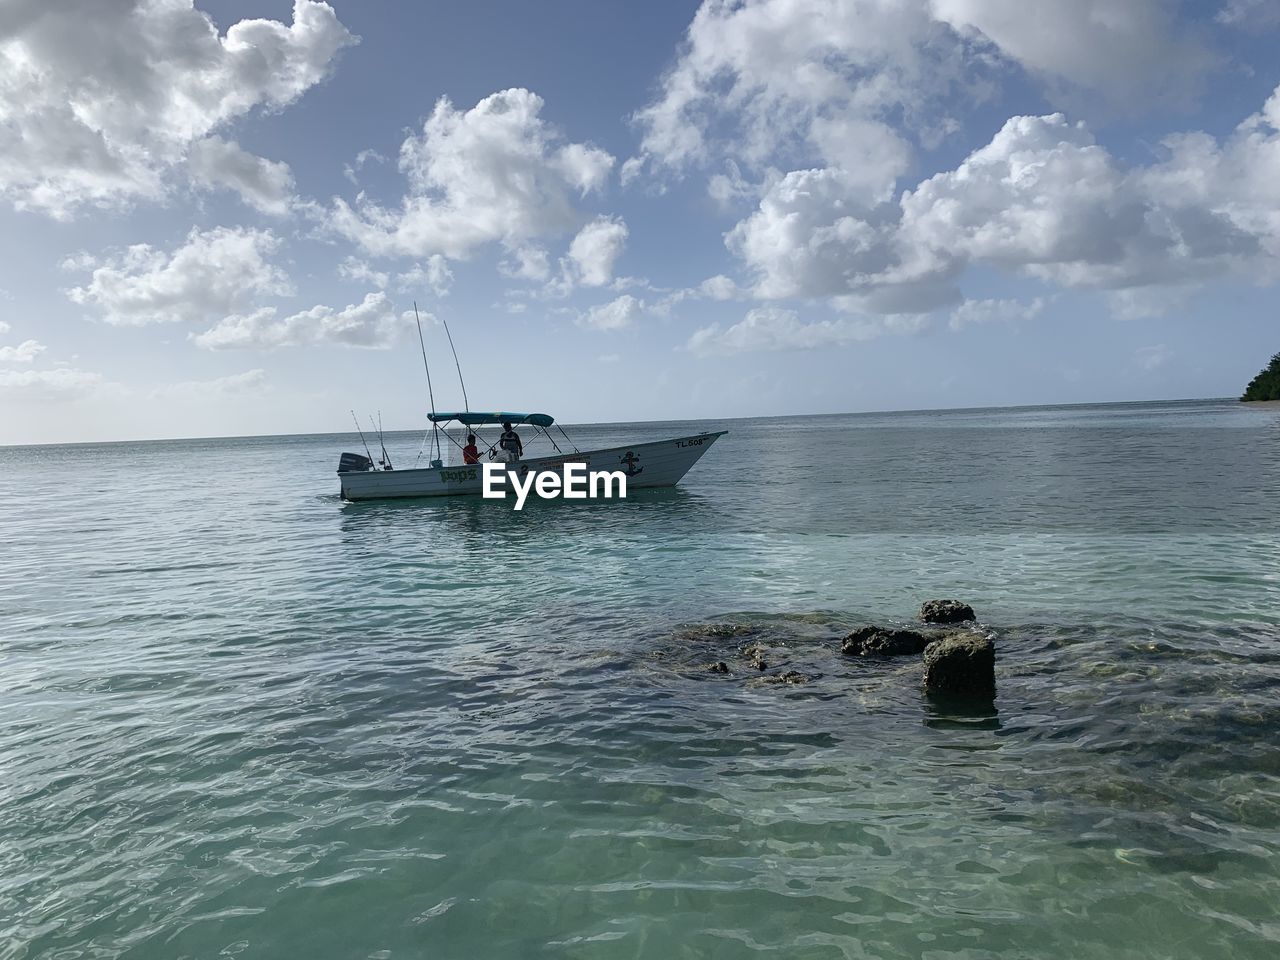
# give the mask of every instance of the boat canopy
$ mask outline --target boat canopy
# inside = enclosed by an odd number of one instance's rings
[[[526,423],[546,428],[554,424],[554,419],[549,415],[537,413],[491,412],[438,412],[428,414],[429,420],[435,423],[455,421],[465,425],[501,424],[508,421],[514,424]]]

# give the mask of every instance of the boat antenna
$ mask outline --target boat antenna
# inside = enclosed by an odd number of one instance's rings
[[[428,386],[430,406],[433,414],[436,412],[435,408],[431,381],[428,362],[425,350],[425,342],[423,336],[416,300],[413,303],[415,315],[415,320],[419,336],[420,344]]]
[[[464,410],[469,413],[469,405],[465,388],[465,383],[462,375],[458,358],[447,323],[442,316],[441,321],[445,329],[455,361],[455,366],[457,370],[464,400]]]
[[[420,319],[416,302],[414,299],[413,304],[423,361],[427,379],[430,405],[433,416],[436,412],[429,369]],[[440,447],[438,434],[439,430],[438,425],[433,418],[433,433],[436,449],[436,459],[440,460]]]
[[[372,463],[373,459],[366,440],[360,427],[358,420],[353,410],[351,410],[351,414],[364,447],[369,461]]]

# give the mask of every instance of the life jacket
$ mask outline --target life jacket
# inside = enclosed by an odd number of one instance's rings
[[[502,449],[516,451],[521,446],[518,434],[513,430],[503,432],[500,437],[499,441],[499,445]]]

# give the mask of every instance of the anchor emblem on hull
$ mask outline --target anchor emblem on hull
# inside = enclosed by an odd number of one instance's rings
[[[639,459],[632,451],[627,451],[626,455],[620,458],[620,462],[626,465],[626,474],[628,477],[637,475],[643,471],[643,466],[637,466]]]

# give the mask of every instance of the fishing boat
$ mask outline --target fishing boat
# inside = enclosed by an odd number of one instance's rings
[[[383,444],[381,460],[375,465],[371,454],[342,453],[338,470],[342,498],[352,501],[482,494],[484,481],[483,462],[497,462],[504,454],[496,440],[477,463],[463,463],[461,442],[447,431],[453,422],[474,432],[485,426],[529,426],[537,439],[548,442],[551,453],[507,461],[501,465],[524,480],[529,473],[553,472],[560,476],[566,464],[580,464],[588,471],[620,472],[626,477],[627,489],[675,486],[725,431],[709,432],[584,451],[578,449],[550,415],[538,413],[488,412],[430,412],[435,442],[435,456],[427,467],[394,468]],[[457,462],[446,464],[441,453],[441,436],[458,448]],[[571,451],[564,450],[549,431],[554,425]]]
[[[698,434],[581,452],[551,416],[542,413],[478,412],[470,410],[460,363],[447,322],[442,321],[454,359],[465,409],[461,412],[437,412],[422,326],[415,300],[413,305],[427,386],[434,455],[427,467],[394,468],[381,437],[380,414],[377,428],[382,458],[375,464],[358,420],[351,411],[366,454],[341,453],[338,470],[342,497],[350,501],[485,494],[484,458],[501,463],[504,473],[529,490],[532,482],[540,487],[539,474],[559,474],[568,483],[567,465],[580,464],[585,472],[620,474],[626,478],[626,488],[673,487],[725,431]],[[482,455],[477,447],[471,463],[461,442],[447,430],[454,422],[480,438],[479,427],[489,426],[527,426],[548,443],[551,453],[526,458],[521,437],[514,451],[499,437]],[[442,450],[441,437],[458,447],[455,462],[446,465]],[[554,426],[572,452],[565,452],[548,430]]]

